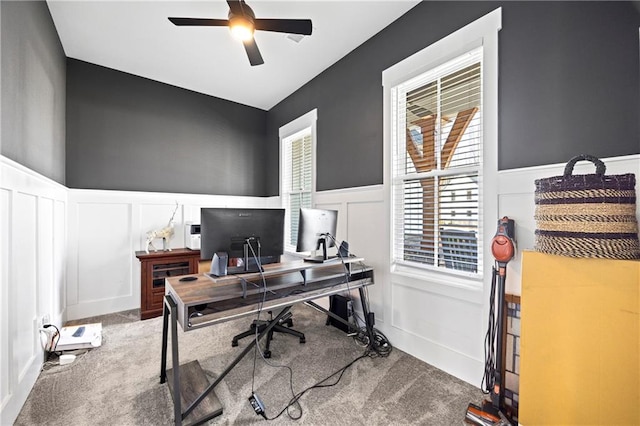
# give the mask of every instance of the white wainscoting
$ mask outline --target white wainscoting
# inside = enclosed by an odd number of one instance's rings
[[[365,258],[366,263],[375,269],[375,284],[368,289],[370,308],[375,314],[375,326],[386,335],[394,346],[454,375],[479,386],[479,382],[473,376],[479,365],[482,352],[482,327],[479,323],[483,313],[482,294],[481,289],[473,290],[470,297],[466,289],[442,287],[435,290],[433,286],[420,285],[415,279],[392,274],[390,265],[389,208],[385,198],[385,187],[376,186],[321,192],[316,194],[315,207],[339,210],[337,241],[348,240],[351,253]],[[360,308],[357,302],[355,308]]]
[[[261,198],[68,189],[0,155],[2,176],[0,183],[1,244],[0,341],[0,390],[1,424],[12,423],[29,393],[41,366],[43,353],[38,338],[39,321],[47,314],[57,326],[65,319],[74,319],[140,308],[140,266],[133,252],[144,249],[146,231],[166,226],[177,202],[175,234],[170,247],[184,247],[184,223],[199,223],[199,208],[204,207],[280,207],[280,197]],[[390,273],[389,210],[383,185],[316,193],[315,206],[339,210],[337,240],[349,241],[351,252],[366,259],[366,263],[374,267],[376,284],[368,290],[371,310],[376,313],[376,325],[396,347],[476,386],[480,385],[483,368],[483,346],[487,310],[486,289],[468,289],[437,283],[425,284],[414,278]],[[498,178],[498,216],[508,216],[516,221],[516,235],[519,251],[534,248],[534,180],[562,174],[564,163],[500,172]],[[608,174],[640,173],[640,155],[604,159]],[[509,264],[507,288],[510,293],[520,294],[520,258],[518,254]],[[575,174],[592,173],[593,169],[587,162],[576,167]]]
[[[339,210],[337,241],[347,240],[353,253],[365,258],[367,263],[375,268],[375,285],[369,288],[370,309],[375,313],[376,325],[389,339],[394,346],[480,388],[484,366],[484,338],[487,326],[488,288],[467,288],[446,283],[427,282],[419,277],[390,273],[389,209],[386,203],[384,186],[366,187],[316,193],[315,207]],[[498,172],[498,218],[506,215],[515,220],[518,255],[508,264],[507,291],[512,294],[520,294],[520,251],[533,248],[535,227],[534,180],[563,174],[564,163]],[[607,174],[640,173],[640,155],[602,159],[607,166]],[[579,162],[573,174],[593,174],[594,167],[587,162]],[[489,240],[495,231],[494,227],[487,231]]]
[[[186,222],[199,223],[200,207],[280,207],[279,198],[242,197],[187,194],[69,189],[69,235],[67,297],[67,319],[78,319],[115,312],[140,308],[140,265],[134,251],[145,250],[146,232],[167,226],[175,210],[174,238],[170,241],[170,248],[185,247],[184,226]],[[162,250],[162,240],[155,240],[154,245],[158,250]]]
[[[2,284],[0,302],[1,323],[0,328],[0,400],[1,424],[10,424],[15,420],[39,373],[44,359],[44,351],[41,345],[39,329],[45,316],[49,317],[51,323],[61,326],[65,312],[66,216],[67,188],[5,157],[0,156],[0,192],[1,254],[0,259]]]
[[[350,253],[364,258],[367,265],[374,267],[375,273],[374,279],[376,283],[383,281],[388,269],[388,262],[385,256],[384,248],[387,243],[386,233],[385,210],[382,185],[356,188],[326,191],[316,193],[314,201],[315,208],[338,210],[337,242],[348,241]],[[371,311],[375,313],[375,320],[377,324],[384,323],[384,312],[382,308],[382,303],[383,298],[381,294],[382,286],[374,285],[367,289]],[[362,312],[359,302],[354,304],[354,308],[362,321]],[[358,294],[354,292],[351,297],[359,299]]]

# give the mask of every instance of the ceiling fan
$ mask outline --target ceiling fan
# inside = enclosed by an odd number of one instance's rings
[[[246,4],[244,0],[226,0],[230,8],[227,19],[191,18],[170,17],[167,19],[177,26],[228,26],[234,35],[242,40],[251,66],[262,65],[264,61],[253,36],[254,31],[257,30],[286,33],[290,34],[311,35],[312,31],[312,23],[310,19],[257,19],[252,9]]]

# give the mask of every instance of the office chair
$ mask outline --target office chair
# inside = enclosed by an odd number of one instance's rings
[[[478,245],[476,235],[474,231],[469,231],[454,229],[441,229],[440,234],[442,255],[446,267],[452,269],[470,272],[477,272]]]
[[[273,337],[273,333],[277,332],[289,334],[298,337],[301,344],[306,342],[304,334],[289,327],[293,327],[292,313],[288,311],[267,334],[265,350],[263,352],[265,358],[271,358],[270,344]],[[238,340],[248,336],[254,336],[261,333],[269,324],[273,319],[273,315],[272,311],[268,311],[269,316],[269,320],[254,320],[248,330],[233,337],[232,342],[232,347],[238,346]]]

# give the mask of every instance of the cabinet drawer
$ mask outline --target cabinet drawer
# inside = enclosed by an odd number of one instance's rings
[[[191,273],[191,263],[187,260],[183,261],[158,264],[152,265],[152,272],[153,276],[152,281],[152,285],[154,289],[164,287],[164,279],[168,277],[186,275]]]
[[[152,294],[150,302],[150,306],[147,308],[152,309],[161,308],[162,306],[165,293],[164,291],[153,291]]]

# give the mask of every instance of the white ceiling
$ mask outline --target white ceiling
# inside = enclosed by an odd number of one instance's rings
[[[255,38],[265,61],[264,65],[251,67],[241,42],[233,39],[228,29],[223,27],[176,27],[166,17],[197,17],[227,19],[228,6],[225,0],[177,1],[145,0],[139,1],[47,0],[52,17],[67,56],[217,97],[268,110],[416,5],[418,0],[293,1],[247,0],[258,18],[307,18],[313,21],[313,34],[297,43],[287,38],[285,34],[260,31],[256,32]]]

